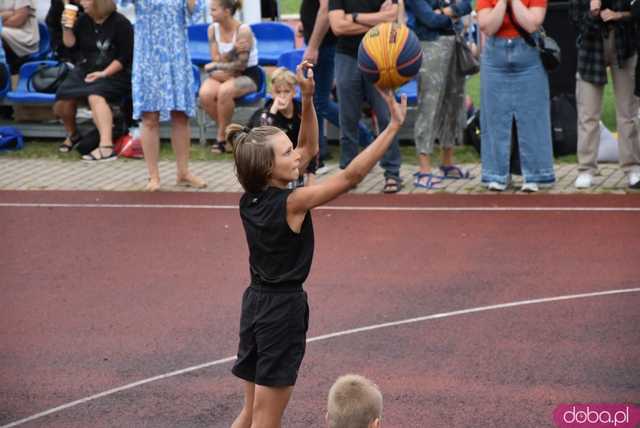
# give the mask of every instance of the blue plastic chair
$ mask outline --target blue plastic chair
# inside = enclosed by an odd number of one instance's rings
[[[259,23],[249,24],[257,40],[258,57],[259,65],[277,65],[278,59],[283,52],[289,51],[295,49],[295,34],[292,28],[285,24],[274,22],[265,22]]]
[[[50,37],[48,29],[46,25],[42,22],[38,22],[39,36],[40,38],[38,51],[26,57],[26,62],[38,61],[47,59],[52,52],[50,42]]]
[[[30,78],[38,68],[40,65],[55,65],[59,63],[58,61],[44,60],[43,61],[29,62],[22,65],[19,71],[19,80],[16,89],[7,93],[6,98],[13,103],[20,104],[53,104],[55,101],[55,94],[35,92],[30,86],[29,83]]]
[[[235,99],[236,105],[252,105],[265,98],[267,89],[266,74],[262,68],[263,67],[259,67],[260,73],[260,80],[258,90]]]
[[[188,41],[191,58],[191,62],[196,65],[204,65],[211,62],[211,57],[208,36],[208,24],[196,24],[188,27]]]
[[[418,95],[417,79],[413,79],[403,85],[396,90],[396,97],[399,102],[400,96],[403,93],[407,95],[407,105],[417,105]]]
[[[305,49],[295,49],[290,51],[282,53],[279,57],[277,63],[277,67],[285,67],[291,71],[295,73],[297,65],[301,63],[304,53]]]

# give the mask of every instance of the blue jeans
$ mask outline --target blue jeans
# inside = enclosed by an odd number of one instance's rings
[[[318,118],[319,128],[319,151],[320,159],[324,159],[328,154],[328,145],[326,141],[322,124],[322,120],[326,118],[334,127],[339,128],[339,112],[338,105],[330,99],[331,91],[334,79],[334,69],[335,45],[328,45],[319,47],[318,59],[317,63],[314,67],[315,90],[314,99],[314,104]],[[365,147],[372,141],[372,137],[371,133],[363,123],[359,121],[358,125],[359,133],[359,142],[360,146]]]
[[[551,132],[550,109],[548,77],[542,65],[538,51],[524,42],[521,38],[509,39],[497,37],[488,37],[483,49],[481,65],[481,139],[482,181],[486,183],[493,182],[504,184],[508,183],[511,142],[512,121],[515,117],[517,127],[520,159],[524,181],[530,183],[551,183],[555,181]]]
[[[389,122],[389,112],[386,103],[377,91],[372,83],[366,80],[359,71],[356,58],[342,53],[335,53],[335,69],[339,108],[340,136],[340,168],[344,169],[359,154],[358,141],[358,121],[360,120],[362,105],[366,98],[372,107],[376,115],[380,129],[386,128]],[[384,176],[400,179],[401,154],[396,136],[379,164],[385,171]]]

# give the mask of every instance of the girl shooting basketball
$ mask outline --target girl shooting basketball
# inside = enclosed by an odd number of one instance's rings
[[[288,189],[287,184],[296,179],[318,152],[318,125],[313,105],[314,81],[310,63],[303,62],[297,69],[296,75],[302,94],[302,122],[296,149],[284,132],[275,127],[263,126],[251,130],[237,125],[227,127],[226,140],[233,146],[237,176],[245,191],[240,201],[240,213],[249,246],[251,283],[243,294],[238,355],[232,372],[245,381],[243,409],[231,428],[280,427],[281,419],[292,392],[305,349],[309,313],[306,294],[302,286],[309,273],[314,249],[314,237],[310,210],[334,199],[361,182],[386,151],[404,121],[406,113],[406,97],[398,104],[391,90],[380,91],[389,108],[391,119],[387,127],[368,148],[361,152],[345,169],[314,186]]]

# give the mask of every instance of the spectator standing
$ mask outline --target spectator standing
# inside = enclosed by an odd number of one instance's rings
[[[210,76],[203,83],[200,89],[200,101],[202,106],[209,115],[217,124],[217,136],[213,143],[212,151],[217,154],[226,152],[225,141],[225,130],[231,119],[235,108],[235,99],[249,93],[256,91],[260,85],[261,72],[258,66],[258,57],[257,44],[251,28],[247,24],[242,24],[234,18],[234,14],[241,6],[241,0],[212,0],[211,5],[211,14],[213,21],[208,30],[208,35],[210,46],[212,62],[203,67]]]
[[[383,397],[378,387],[370,380],[360,375],[348,374],[338,378],[332,386],[328,394],[326,419],[328,428],[381,428],[383,406]]]
[[[94,122],[100,135],[99,147],[88,154],[83,156],[83,160],[95,162],[112,160],[116,159],[112,138],[113,114],[109,103],[120,103],[131,96],[131,70],[133,50],[133,28],[128,19],[116,11],[116,6],[113,0],[80,0],[85,12],[71,23],[63,13],[61,20],[63,31],[63,44],[66,48],[76,50],[79,61],[57,90],[54,111],[61,119],[67,133],[67,138],[59,147],[60,152],[69,152],[80,139],[76,125],[76,115],[78,102],[87,100],[90,107]]]
[[[38,51],[39,47],[39,31],[35,13],[36,9],[35,0],[0,0],[0,16],[2,19],[2,29],[0,33],[7,60],[12,74],[17,74],[21,65],[25,61],[25,57]]]
[[[414,127],[414,137],[419,163],[419,170],[414,181],[416,187],[431,189],[439,180],[432,172],[431,157],[435,143],[439,143],[444,148],[441,169],[444,178],[467,178],[469,173],[454,165],[453,156],[453,145],[462,143],[464,126],[466,122],[464,100],[465,77],[458,68],[455,34],[463,32],[463,23],[460,19],[471,12],[471,6],[469,0],[450,3],[442,0],[405,0],[406,8],[415,18],[412,28],[420,40],[423,53],[423,60],[419,74],[419,83],[418,112]]]
[[[357,51],[364,34],[375,25],[385,22],[396,22],[398,15],[398,0],[329,0],[329,19],[332,31],[337,37],[335,60],[335,72],[339,111],[340,139],[340,168],[345,169],[358,153],[358,124],[363,103],[367,100],[375,112],[380,129],[385,129],[389,121],[389,113],[387,105],[372,83],[365,78],[358,68],[357,59]],[[396,137],[379,164],[384,169],[385,183],[383,189],[384,193],[396,193],[402,188],[402,181],[400,177],[401,155]]]
[[[509,169],[512,125],[516,122],[523,178],[522,192],[537,192],[540,186],[550,186],[555,180],[551,135],[549,90],[548,77],[542,64],[538,50],[526,43],[511,20],[506,9],[511,8],[513,18],[527,33],[537,33],[544,20],[548,0],[478,0],[477,5],[479,26],[482,32],[487,35],[483,48],[481,60],[481,101],[482,181],[491,190],[504,191],[510,183]]]
[[[578,160],[579,174],[575,182],[575,188],[588,188],[592,186],[593,175],[597,174],[597,157],[600,140],[599,122],[601,117],[604,88],[607,82],[607,66],[610,67],[615,96],[620,165],[627,174],[629,187],[640,188],[640,139],[635,119],[638,113],[638,100],[634,95],[634,75],[636,67],[638,39],[640,36],[631,17],[628,0],[611,0],[604,2],[597,0],[570,0],[570,14],[578,33],[578,58],[576,92],[578,112]]]
[[[318,167],[324,170],[324,162],[329,156],[329,149],[324,132],[323,119],[328,120],[334,127],[339,128],[339,113],[338,106],[331,98],[331,93],[334,83],[336,38],[330,27],[328,15],[329,0],[302,0],[300,9],[301,29],[305,42],[307,46],[302,58],[314,65],[314,76],[316,83],[316,89],[314,97],[314,105],[318,115],[319,127],[319,139],[320,161]],[[363,123],[358,121],[358,140],[361,147],[366,147],[373,139],[371,133]]]
[[[160,122],[171,120],[171,141],[176,158],[177,168],[176,185],[205,188],[207,183],[189,171],[190,130],[189,118],[196,115],[194,81],[188,45],[187,31],[190,15],[201,9],[203,0],[119,0],[122,5],[133,4],[135,8],[136,24],[135,30],[132,79],[133,113],[134,119],[142,119],[141,140],[149,175],[149,181],[146,187],[146,191],[156,191],[160,188],[159,157],[160,141],[159,136]]]
[[[49,32],[51,47],[55,56],[59,61],[68,62],[75,64],[80,59],[76,57],[76,51],[72,48],[65,47],[63,43],[63,28],[61,21],[65,6],[65,4],[71,4],[77,6],[79,9],[78,13],[82,14],[84,11],[80,4],[80,0],[51,0],[51,4],[46,16],[45,21]]]

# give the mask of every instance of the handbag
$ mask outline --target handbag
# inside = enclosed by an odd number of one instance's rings
[[[59,63],[54,65],[44,64],[40,65],[30,77],[28,81],[28,90],[32,92],[51,93],[55,93],[70,71],[70,67],[65,63]]]
[[[545,69],[549,72],[551,72],[557,69],[561,63],[561,49],[556,41],[545,33],[544,29],[541,27],[537,41],[525,30],[518,23],[513,16],[512,10],[509,4],[507,8],[507,12],[510,19],[516,29],[525,42],[539,51],[542,63]]]
[[[480,64],[479,60],[472,52],[462,34],[456,33],[455,38],[456,48],[456,57],[458,68],[462,75],[467,76],[477,74],[480,70]]]

